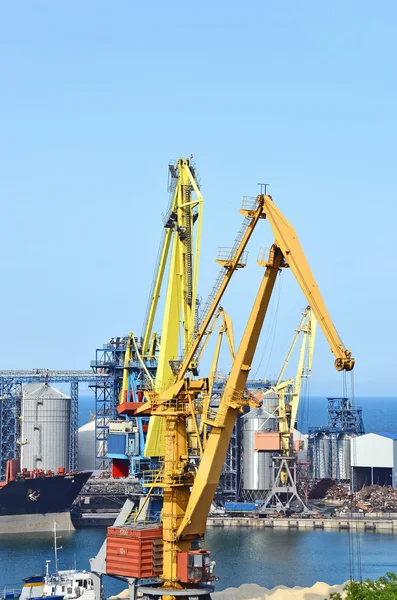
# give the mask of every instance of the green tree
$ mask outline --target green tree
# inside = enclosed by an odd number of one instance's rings
[[[344,589],[347,593],[346,600],[397,600],[397,576],[393,573],[389,572],[384,576],[374,581],[368,579],[361,583],[353,581],[348,583]],[[329,598],[329,600],[342,600],[342,597],[340,593],[332,593]]]

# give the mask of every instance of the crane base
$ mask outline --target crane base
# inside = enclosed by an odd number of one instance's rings
[[[165,596],[173,596],[179,600],[187,600],[200,598],[200,600],[211,600],[211,594],[214,590],[214,587],[206,585],[205,587],[195,588],[172,589],[143,586],[138,586],[138,592],[143,594],[142,600],[157,600]]]

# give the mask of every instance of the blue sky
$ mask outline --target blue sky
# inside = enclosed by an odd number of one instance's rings
[[[200,292],[205,297],[218,270],[213,260],[219,245],[231,245],[242,219],[238,212],[242,196],[258,194],[257,181],[268,181],[274,200],[296,228],[340,335],[356,357],[355,386],[357,395],[395,394],[396,281],[394,262],[395,255],[396,69],[396,3],[349,2],[206,2],[175,5],[163,2],[37,2],[3,4],[0,13],[0,116],[0,187],[2,215],[1,239],[1,368],[87,368],[96,348],[113,336],[141,329],[162,225],[161,215],[167,204],[167,161],[192,154],[200,171],[205,204]],[[275,334],[264,348],[272,322],[267,322],[253,371],[259,376],[277,374],[305,302],[290,272],[283,274]],[[249,266],[238,274],[223,305],[234,319],[236,337],[240,336],[262,272],[255,262],[258,249],[273,242],[268,223],[261,223],[251,244]],[[319,332],[311,388],[315,394],[337,395],[342,392],[341,376],[334,371],[333,360],[323,336]]]

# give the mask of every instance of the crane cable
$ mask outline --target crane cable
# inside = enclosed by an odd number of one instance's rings
[[[348,543],[349,565],[349,576],[350,582],[354,581],[354,574],[355,576],[354,567],[355,566],[354,559],[354,544],[352,528],[352,501],[350,501],[350,514],[348,520]],[[347,396],[347,392],[346,371],[343,371],[342,378],[342,394],[345,399]],[[338,476],[338,473],[335,475]]]
[[[349,558],[350,574],[350,582],[354,581],[355,577],[355,568],[357,565],[357,580],[361,587],[362,583],[362,569],[361,546],[360,534],[358,528],[358,516],[354,517],[353,508],[354,500],[353,502],[354,479],[352,470],[351,477],[351,490],[350,513],[348,532]],[[352,408],[354,406],[355,399],[354,382],[354,371],[351,371],[350,376],[350,395]],[[352,452],[352,456],[350,460],[350,464],[356,464],[356,436],[351,437]],[[343,373],[343,396],[348,399],[348,384],[345,370]]]
[[[361,543],[360,534],[358,530],[358,520],[356,517],[355,526],[356,529],[355,534],[356,540],[357,562],[357,570],[358,580],[361,587],[362,583],[362,566],[361,547]],[[352,407],[354,408],[355,404],[354,374],[354,370],[350,372],[351,394]],[[353,465],[357,463],[357,459],[356,440],[357,436],[354,436],[352,441],[353,451]],[[352,473],[351,475],[351,487],[353,493],[354,487],[354,478]]]

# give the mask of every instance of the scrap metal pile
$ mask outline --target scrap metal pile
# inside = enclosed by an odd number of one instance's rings
[[[325,500],[332,501],[344,500],[348,500],[350,493],[348,486],[334,482],[332,486],[328,489],[325,496]]]
[[[330,478],[326,478],[318,481],[309,483],[309,491],[308,489],[310,499],[322,499],[331,500],[342,499],[347,498],[346,486],[338,485],[336,481]]]
[[[397,490],[391,486],[385,486],[374,485],[365,487],[356,494],[356,498],[358,502],[365,506],[366,510],[376,512],[397,512]]]
[[[357,507],[369,512],[397,512],[397,490],[391,486],[385,486],[374,485],[364,487],[358,492],[355,495],[353,502]],[[330,479],[324,479],[315,483],[309,492],[309,498],[314,499],[323,499],[331,503],[337,503],[337,501],[342,501],[346,502],[351,500],[349,485],[339,484],[334,480]]]

